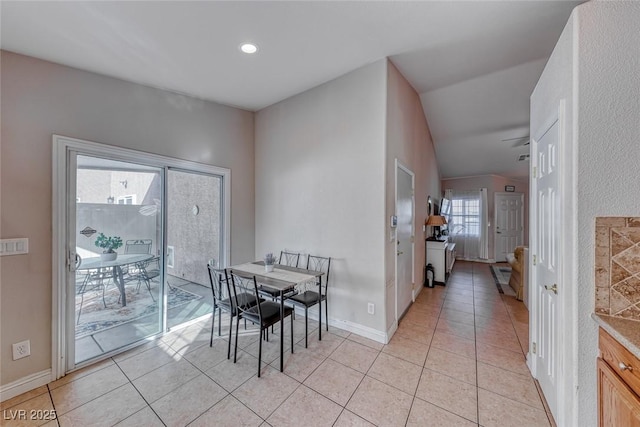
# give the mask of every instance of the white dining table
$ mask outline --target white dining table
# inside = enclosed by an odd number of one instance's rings
[[[296,286],[308,283],[316,283],[320,288],[318,294],[321,295],[322,276],[326,273],[319,271],[309,270],[276,264],[272,272],[266,272],[263,261],[256,261],[232,266],[228,269],[246,275],[250,275],[255,276],[257,282],[264,287],[277,291],[280,295],[280,371],[283,372],[284,334],[284,295],[295,288]],[[321,299],[320,296],[318,301],[319,307],[319,340],[322,340],[322,314]]]
[[[149,254],[119,254],[115,260],[111,261],[104,261],[99,257],[95,257],[83,258],[76,270],[86,270],[103,269],[112,268],[114,281],[120,292],[121,296],[122,306],[126,306],[126,299],[125,286],[122,268],[123,266],[143,262],[153,258],[153,255]]]

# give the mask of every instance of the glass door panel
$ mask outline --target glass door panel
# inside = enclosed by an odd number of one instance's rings
[[[222,177],[219,176],[174,169],[169,169],[167,176],[167,299],[167,326],[170,328],[208,314],[212,313],[212,296],[206,264],[212,260],[217,265],[225,265],[221,262],[222,254],[223,229],[222,206]]]
[[[76,158],[75,183],[75,226],[69,227],[76,232],[71,238],[75,245],[77,255],[74,288],[71,292],[75,327],[75,364],[81,363],[127,346],[162,331],[164,310],[163,285],[164,271],[162,229],[163,168],[78,154]]]

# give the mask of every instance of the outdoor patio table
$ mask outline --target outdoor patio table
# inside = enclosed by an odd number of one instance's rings
[[[266,272],[263,260],[229,267],[230,270],[249,275],[253,275],[262,286],[279,292],[280,296],[280,371],[283,372],[284,328],[284,294],[292,290],[298,285],[310,282],[315,282],[321,287],[323,272],[292,267],[276,264],[272,272]],[[322,314],[321,299],[319,299],[319,323],[322,324]],[[321,340],[322,331],[322,327],[319,327],[319,340]]]
[[[113,273],[114,281],[120,292],[123,307],[126,306],[126,297],[124,279],[122,269],[123,266],[146,261],[154,257],[150,254],[119,254],[116,260],[110,261],[104,261],[99,257],[83,258],[80,265],[76,270],[87,270],[113,268]]]

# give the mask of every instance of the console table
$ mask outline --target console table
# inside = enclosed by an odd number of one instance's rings
[[[431,264],[434,269],[434,283],[440,285],[445,285],[455,262],[455,243],[448,241],[448,237],[444,237],[440,239],[436,240],[425,239],[426,261],[426,265]]]

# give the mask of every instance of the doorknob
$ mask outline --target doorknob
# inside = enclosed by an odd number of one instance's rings
[[[557,284],[555,284],[552,286],[545,285],[545,289],[551,291],[553,291],[556,295],[558,294],[557,289]]]

